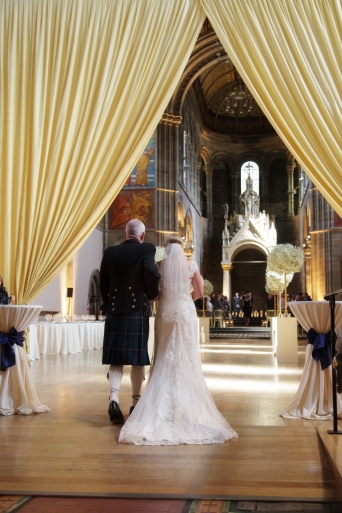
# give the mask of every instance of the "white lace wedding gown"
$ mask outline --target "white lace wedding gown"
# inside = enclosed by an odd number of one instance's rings
[[[217,409],[203,377],[198,338],[198,322],[195,307],[190,292],[190,281],[198,268],[196,262],[190,262],[189,271],[189,293],[174,298],[174,322],[166,322],[163,316],[166,301],[162,270],[160,283],[161,295],[156,316],[155,331],[155,343],[153,365],[148,385],[137,405],[121,430],[119,442],[140,445],[215,444],[238,436]]]

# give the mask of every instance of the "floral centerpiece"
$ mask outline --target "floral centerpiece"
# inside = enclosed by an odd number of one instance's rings
[[[205,296],[209,296],[213,291],[213,286],[211,282],[209,280],[203,279],[203,292]]]
[[[286,275],[300,271],[303,265],[304,261],[304,254],[301,248],[296,247],[291,244],[278,244],[269,254],[267,260],[267,264],[269,271],[283,275],[284,277],[283,281],[285,290],[285,312],[287,312],[287,295],[286,291],[287,281]]]

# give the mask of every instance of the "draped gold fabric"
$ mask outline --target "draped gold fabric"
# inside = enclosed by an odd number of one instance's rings
[[[203,7],[217,35],[240,74],[261,108],[285,144],[332,207],[342,216],[342,35],[341,0],[200,0]]]
[[[33,299],[71,258],[105,213],[138,159],[159,121],[186,65],[205,17],[197,0],[163,0],[144,1],[136,0],[0,0],[0,79],[1,89],[0,124],[1,164],[0,242],[0,273],[8,290],[15,294],[18,303],[25,303]]]
[[[162,115],[183,71],[204,20],[206,13],[222,43],[262,109],[284,142],[334,209],[342,216],[341,171],[341,19],[339,0],[8,0],[0,0],[0,245],[0,270],[8,290],[16,294],[18,303],[28,302],[38,294],[70,259],[105,213],[133,167]]]

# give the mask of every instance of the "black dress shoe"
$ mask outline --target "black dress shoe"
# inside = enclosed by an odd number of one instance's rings
[[[119,404],[115,401],[110,401],[108,411],[108,413],[110,417],[110,421],[114,424],[124,423],[124,418],[119,406]]]
[[[130,416],[133,411],[135,407],[136,406],[131,406],[129,412],[129,414]]]

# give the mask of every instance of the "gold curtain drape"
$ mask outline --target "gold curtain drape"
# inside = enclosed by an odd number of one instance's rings
[[[342,67],[342,25],[340,0],[200,0],[203,7],[217,35],[240,74],[261,108],[285,144],[332,207],[342,216]]]
[[[245,82],[281,138],[334,209],[342,216],[341,173],[341,25],[339,1],[305,0],[51,0],[0,0],[0,245],[0,272],[4,275],[6,287],[17,296],[17,302],[24,303],[33,299],[71,258],[104,214],[136,162],[166,107],[189,57],[206,14]]]
[[[16,295],[17,303],[27,303],[41,291],[70,259],[106,212],[143,150],[158,123],[177,84],[192,50],[205,17],[197,0],[81,0],[0,0],[0,82],[1,86],[0,111],[0,188],[0,273],[8,290]]]

